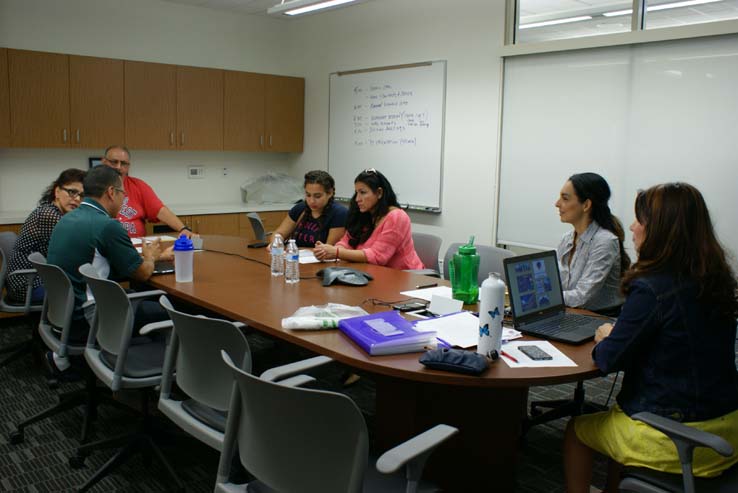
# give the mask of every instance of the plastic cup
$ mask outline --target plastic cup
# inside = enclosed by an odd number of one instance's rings
[[[175,268],[175,281],[178,283],[193,282],[193,276],[194,250],[193,242],[183,234],[175,242],[173,247]]]

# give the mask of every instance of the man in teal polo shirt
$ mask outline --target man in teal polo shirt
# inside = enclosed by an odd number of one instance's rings
[[[142,255],[137,252],[124,228],[116,219],[125,197],[121,176],[117,170],[106,166],[98,166],[89,171],[83,181],[85,198],[78,208],[64,216],[55,226],[50,240],[47,258],[48,263],[61,267],[70,279],[75,293],[74,310],[70,340],[78,342],[86,340],[94,313],[94,305],[83,309],[83,304],[89,299],[86,284],[78,269],[84,263],[92,263],[103,278],[127,278],[142,282],[149,279],[154,269],[154,263],[161,254],[158,241],[150,244],[142,243]],[[49,360],[53,370],[63,371],[70,366],[68,360],[53,353]]]

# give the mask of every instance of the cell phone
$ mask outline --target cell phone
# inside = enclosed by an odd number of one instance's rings
[[[517,347],[517,349],[534,361],[545,360],[550,360],[554,358],[537,346],[531,345],[522,345]]]
[[[403,312],[418,310],[426,308],[427,303],[419,302],[407,302],[409,303],[396,304],[391,307],[394,309]]]

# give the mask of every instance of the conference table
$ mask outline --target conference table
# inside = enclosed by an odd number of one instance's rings
[[[287,285],[282,277],[271,277],[268,252],[264,248],[248,249],[242,238],[222,236],[204,236],[203,251],[194,253],[194,282],[177,284],[173,274],[152,277],[148,283],[173,297],[204,308],[271,336],[329,357],[359,371],[369,373],[376,383],[376,442],[381,452],[441,422],[459,428],[460,433],[441,446],[428,461],[425,475],[442,485],[445,491],[514,491],[516,466],[529,387],[565,383],[599,376],[591,358],[592,342],[576,346],[559,343],[553,344],[576,363],[577,367],[535,368],[511,368],[498,359],[479,377],[426,369],[418,360],[422,352],[371,357],[339,330],[290,330],[281,328],[281,320],[303,306],[324,304],[330,302],[362,307],[370,313],[391,308],[371,301],[394,302],[408,299],[399,293],[433,282],[448,283],[438,279],[370,264],[330,263],[300,264],[301,282]],[[315,273],[326,266],[350,266],[369,273],[375,279],[362,287],[335,285],[325,287]]]

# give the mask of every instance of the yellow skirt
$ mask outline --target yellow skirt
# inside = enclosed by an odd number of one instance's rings
[[[666,435],[644,423],[632,419],[616,404],[608,411],[575,417],[574,428],[579,440],[589,447],[626,466],[645,467],[669,473],[681,474],[681,467],[676,449],[672,441]],[[721,417],[699,422],[683,423],[694,428],[721,436],[733,446],[734,454],[728,458],[722,456],[710,449],[703,447],[695,448],[694,455],[693,470],[696,477],[715,477],[738,461],[738,410]]]

